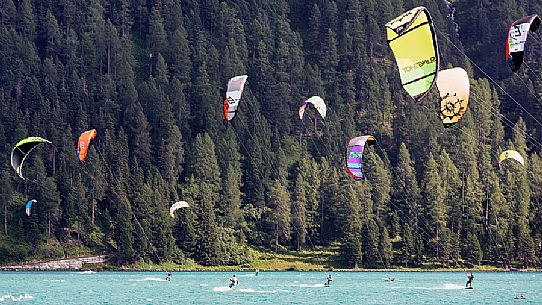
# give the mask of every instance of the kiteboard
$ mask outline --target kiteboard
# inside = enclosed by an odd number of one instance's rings
[[[464,289],[473,289],[473,287],[467,287]]]

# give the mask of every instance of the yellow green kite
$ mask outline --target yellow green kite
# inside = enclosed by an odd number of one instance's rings
[[[388,43],[394,54],[400,74],[402,84],[406,91],[416,100],[420,100],[429,90],[433,85],[438,71],[439,61],[437,42],[430,14],[425,7],[416,7],[391,21],[386,24]]]

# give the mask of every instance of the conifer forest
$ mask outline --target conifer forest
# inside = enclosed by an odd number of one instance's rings
[[[506,268],[540,267],[542,253],[542,29],[529,33],[522,68],[512,73],[505,56],[509,24],[525,16],[542,13],[541,0],[125,0],[1,0],[0,9],[0,264],[37,258],[63,258],[82,253],[109,254],[114,264],[130,264],[140,261],[158,263],[191,261],[204,266],[242,265],[250,261],[249,249],[275,253],[337,248],[343,268],[436,265],[450,267],[489,265]],[[386,39],[386,23],[409,10],[422,5],[431,13],[442,68],[463,67],[470,79],[469,109],[458,123],[445,129],[439,116],[440,101],[436,86],[417,102],[403,88],[395,59]],[[377,143],[364,147],[362,180],[353,179],[346,170],[348,140],[363,135],[372,135]],[[229,78],[239,75],[249,75],[234,119],[227,121],[222,110]],[[35,147],[22,166],[23,180],[11,166],[10,157],[15,145],[26,137],[41,137],[50,141]],[[325,120],[310,104],[301,120],[298,107],[311,96],[320,96],[328,106]],[[91,128],[97,132],[82,163],[77,156],[78,137]],[[524,165],[514,160],[498,161],[501,152],[515,149],[524,159]],[[191,205],[170,215],[170,206],[181,199]],[[28,217],[24,204],[36,200]]]

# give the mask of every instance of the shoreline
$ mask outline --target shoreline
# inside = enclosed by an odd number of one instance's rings
[[[38,268],[32,267],[14,268],[10,266],[0,266],[0,272],[86,272],[90,271],[95,272],[163,272],[167,271],[178,272],[248,272],[253,273],[257,268],[225,268],[221,266],[205,268],[167,268],[163,267],[157,268],[125,268],[108,266],[95,268],[89,267],[83,267],[78,269],[68,268]],[[474,268],[470,269],[460,268],[444,268],[440,269],[422,268],[386,269],[367,269],[363,268],[353,269],[328,269],[324,270],[310,269],[259,269],[260,272],[367,272],[384,273],[407,272],[484,272],[542,272],[542,269],[533,268],[523,269],[517,269],[513,270],[501,268]]]
[[[540,266],[523,269],[515,268],[506,268],[484,265],[480,265],[469,268],[465,267],[449,267],[441,268],[430,265],[424,265],[413,267],[395,266],[384,268],[338,268],[322,263],[308,263],[302,259],[291,261],[285,261],[284,258],[277,257],[270,260],[255,260],[247,264],[231,266],[203,266],[193,262],[178,264],[167,262],[157,264],[138,262],[128,265],[115,266],[109,263],[109,257],[105,255],[96,255],[92,256],[75,257],[56,260],[33,260],[16,263],[7,263],[0,266],[0,271],[61,271],[82,272],[86,271],[151,272],[163,272],[167,271],[184,272],[253,272],[257,270],[264,272],[376,272],[382,273],[403,272],[516,272],[542,272]]]

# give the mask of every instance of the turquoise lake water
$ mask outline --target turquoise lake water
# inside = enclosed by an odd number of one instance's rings
[[[542,304],[542,273],[530,272],[474,272],[473,290],[465,290],[466,274],[462,272],[332,272],[334,281],[329,288],[323,286],[327,273],[319,272],[262,272],[257,276],[248,272],[235,272],[240,284],[232,290],[227,287],[233,272],[174,272],[171,282],[165,280],[166,272],[0,272],[0,303],[7,304],[23,302],[29,304],[229,304],[391,304]],[[513,299],[522,293],[528,299],[522,300]],[[394,282],[385,281],[386,275],[396,278]]]

